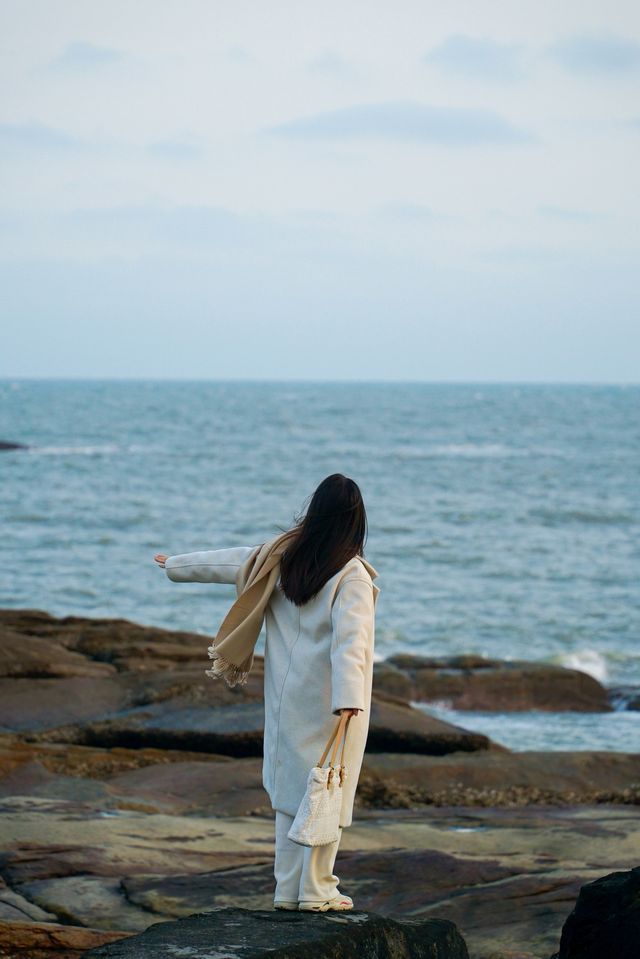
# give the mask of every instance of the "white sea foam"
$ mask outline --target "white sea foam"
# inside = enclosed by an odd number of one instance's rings
[[[510,447],[508,447],[503,444],[485,443],[462,443],[458,444],[453,443],[434,446],[428,451],[434,455],[470,457],[480,456],[498,456],[525,455],[529,451]]]
[[[606,661],[603,655],[594,649],[588,648],[574,650],[570,653],[560,654],[553,660],[565,667],[578,670],[585,673],[589,674],[603,684],[607,682],[608,678],[608,669]]]
[[[407,460],[416,459],[425,459],[437,457],[495,457],[529,455],[529,450],[493,443],[458,443],[436,444],[429,446],[418,446],[411,443],[395,446],[393,453],[401,459]]]
[[[99,444],[95,445],[79,445],[75,446],[65,445],[55,446],[29,447],[28,452],[32,454],[45,455],[84,455],[109,454],[119,452],[120,448],[117,444]]]

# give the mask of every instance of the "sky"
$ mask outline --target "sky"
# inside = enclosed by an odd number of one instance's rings
[[[640,205],[640,6],[633,0],[393,0],[294,0],[0,0],[0,376],[235,379],[638,383],[640,371],[639,209]]]

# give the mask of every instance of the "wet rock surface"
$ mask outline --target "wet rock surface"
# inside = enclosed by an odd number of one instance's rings
[[[343,890],[354,898],[357,908],[396,918],[440,918],[452,921],[466,940],[472,959],[512,954],[546,959],[559,947],[560,931],[582,885],[638,859],[640,848],[638,807],[604,804],[597,806],[525,806],[516,808],[432,806],[427,809],[360,810],[351,828],[345,831],[335,868]],[[157,796],[146,804],[113,796],[110,809],[104,801],[16,794],[0,798],[0,873],[4,878],[6,907],[23,911],[36,922],[61,922],[68,926],[128,934],[142,932],[153,923],[225,907],[270,910],[273,897],[273,820],[269,810],[245,816],[183,810],[188,802],[189,782],[183,796],[175,783],[172,812],[170,797]]]

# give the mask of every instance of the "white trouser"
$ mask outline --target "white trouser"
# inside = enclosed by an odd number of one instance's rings
[[[275,819],[275,851],[274,874],[276,882],[274,900],[291,902],[304,901],[319,903],[329,900],[339,895],[338,888],[339,878],[332,873],[342,833],[340,827],[338,839],[334,842],[319,846],[307,847],[294,842],[287,837],[287,833],[293,822],[293,818],[287,814],[276,810]]]

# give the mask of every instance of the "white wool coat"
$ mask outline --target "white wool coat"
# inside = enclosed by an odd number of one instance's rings
[[[294,816],[305,791],[309,771],[318,761],[341,708],[356,708],[363,711],[350,719],[345,750],[346,778],[344,782],[340,824],[345,827],[351,825],[354,798],[369,728],[375,633],[375,612],[379,589],[372,581],[379,574],[364,557],[355,556],[331,577],[312,599],[299,608],[282,593],[279,577],[266,609],[265,624],[264,700],[265,704],[263,782],[273,808]],[[236,583],[237,572],[257,546],[240,546],[172,555],[165,562],[166,573],[173,582]]]

